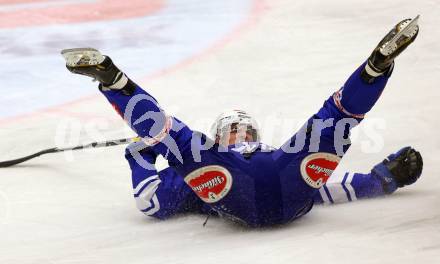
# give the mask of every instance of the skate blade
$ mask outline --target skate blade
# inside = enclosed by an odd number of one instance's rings
[[[61,55],[63,56],[66,61],[66,65],[72,67],[77,67],[92,66],[97,65],[103,62],[105,58],[98,50],[91,48],[74,48],[72,49],[65,49],[61,51]]]
[[[417,33],[419,28],[418,26],[418,22],[420,15],[417,15],[414,19],[406,21],[400,25],[399,24],[400,30],[391,40],[387,42],[380,48],[380,52],[385,56],[387,56],[394,52],[402,43],[404,43],[409,40]]]

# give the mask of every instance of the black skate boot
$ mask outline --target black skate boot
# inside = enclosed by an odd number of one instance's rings
[[[383,75],[390,75],[394,65],[394,59],[414,41],[418,35],[419,29],[418,23],[419,15],[415,19],[406,19],[398,23],[379,43],[370,56],[367,64],[361,75],[363,80],[368,83],[372,83],[376,77]]]
[[[126,77],[124,73],[119,70],[108,56],[103,56],[98,50],[91,48],[77,48],[73,49],[66,49],[61,51],[61,53],[64,57],[66,61],[66,68],[73,73],[88,76],[100,82],[100,90],[121,90],[123,93],[128,95],[132,93],[133,85],[128,85],[131,81]]]

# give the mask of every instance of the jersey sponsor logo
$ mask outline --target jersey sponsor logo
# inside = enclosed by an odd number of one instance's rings
[[[305,182],[310,186],[317,189],[321,188],[327,181],[340,162],[341,158],[336,155],[328,153],[315,153],[310,155],[303,159],[301,163],[301,174]]]
[[[232,177],[230,173],[226,168],[216,165],[212,165],[210,166],[206,166],[196,170],[187,175],[184,180],[192,189],[204,202],[209,203],[213,203],[217,202],[226,196],[230,190],[232,185]]]

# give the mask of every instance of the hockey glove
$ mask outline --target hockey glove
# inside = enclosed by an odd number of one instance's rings
[[[421,175],[423,167],[423,161],[422,157],[420,153],[414,149],[410,147],[405,147],[395,153],[390,155],[381,163],[375,166],[372,171],[373,174],[380,177],[382,180],[384,191],[388,194],[394,192],[398,188],[414,183]]]

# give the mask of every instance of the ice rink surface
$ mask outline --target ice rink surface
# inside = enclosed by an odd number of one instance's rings
[[[316,206],[312,212],[294,223],[281,227],[259,230],[248,230],[220,219],[210,219],[206,227],[202,227],[205,217],[196,215],[180,216],[164,222],[149,219],[137,211],[132,195],[129,169],[123,157],[124,147],[118,147],[44,156],[15,167],[0,170],[0,264],[69,263],[400,263],[440,263],[440,166],[439,115],[440,29],[440,1],[307,0],[244,0],[94,1],[0,0],[0,77],[2,81],[0,103],[0,160],[18,157],[52,146],[66,146],[133,135],[99,94],[94,82],[68,73],[59,52],[64,48],[92,46],[111,56],[121,69],[157,98],[165,110],[183,120],[193,128],[206,132],[209,124],[219,112],[233,107],[248,110],[261,121],[264,142],[278,147],[307,118],[316,111],[330,94],[341,86],[352,71],[367,58],[377,43],[392,26],[403,18],[421,15],[419,38],[397,61],[395,70],[381,99],[354,134],[354,142],[337,171],[365,172],[391,152],[409,144],[417,148],[424,156],[424,173],[418,182],[388,197],[330,206]]]

